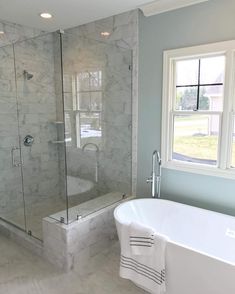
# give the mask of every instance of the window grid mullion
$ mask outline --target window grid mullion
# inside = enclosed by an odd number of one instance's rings
[[[197,98],[196,111],[200,110],[199,109],[199,105],[200,93],[200,83],[201,67],[201,59],[199,59],[198,68],[198,78],[197,93]]]

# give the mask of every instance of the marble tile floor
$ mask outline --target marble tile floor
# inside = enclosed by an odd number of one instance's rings
[[[119,260],[119,246],[117,242],[112,247],[93,257],[82,273],[75,270],[68,273],[64,273],[54,267],[42,259],[16,244],[4,236],[0,236],[0,294],[144,294],[146,292],[138,288],[129,281],[119,278],[118,274]]]
[[[32,231],[32,235],[38,239],[42,239],[42,219],[54,213],[62,210],[66,208],[66,203],[63,199],[58,197],[43,199],[43,201],[34,202],[28,205],[26,201],[25,217],[26,215],[26,222],[25,224],[24,213],[22,206],[9,213],[5,214],[1,211],[1,216],[4,219],[26,231]]]

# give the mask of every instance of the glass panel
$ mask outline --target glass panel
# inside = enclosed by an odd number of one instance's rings
[[[213,165],[217,164],[218,141],[219,129],[219,115],[187,115],[183,116],[174,116],[174,129],[173,152],[173,160],[177,160],[186,162]]]
[[[100,110],[102,110],[102,92],[100,91],[96,91],[98,92],[91,92],[91,110],[95,111]]]
[[[69,112],[70,122],[66,119],[66,124],[71,124],[72,146],[66,145],[67,174],[69,211],[69,220],[74,221],[79,214],[83,216],[120,200],[123,194],[131,194],[131,124],[132,120],[131,113],[131,92],[132,78],[131,73],[132,51],[83,37],[74,34],[70,34],[69,30],[63,36],[63,71],[73,85],[66,87],[72,89],[72,96],[64,96],[64,99],[70,99],[70,103],[66,100],[65,105],[74,105],[73,111]],[[58,219],[64,212],[52,216]],[[66,130],[70,128],[66,126]]]
[[[176,84],[177,86],[192,85],[197,85],[198,83],[198,77],[199,61],[198,59],[194,59],[192,60],[186,60],[176,61]]]
[[[223,96],[224,86],[217,86],[214,85],[210,86],[201,86],[200,89],[199,108],[199,110],[220,111],[223,111]]]
[[[0,176],[0,217],[17,226],[25,230],[24,204],[22,184],[21,161],[21,155],[19,143],[18,122],[18,106],[16,96],[15,76],[14,59],[13,48],[11,45],[0,48],[0,128],[0,165],[1,169]]]
[[[89,111],[91,107],[91,99],[90,95],[91,96],[89,92],[81,93],[83,92],[79,93],[78,94],[78,102],[79,108],[77,109],[81,110],[85,110]]]
[[[73,100],[72,93],[64,93],[64,98],[65,96],[64,102],[65,100],[64,106],[65,110],[73,110]]]
[[[92,70],[88,69],[78,72],[77,80],[78,86],[78,91],[88,91],[101,90],[102,86],[102,70],[99,69],[99,68],[95,68]]]
[[[176,99],[175,110],[192,110],[196,109],[197,105],[197,91],[198,87],[181,87],[176,89]]]
[[[217,56],[215,57],[202,58],[201,61],[201,68],[200,83],[203,84],[207,84],[222,83],[224,82],[225,64],[225,56]]]
[[[88,70],[85,71],[81,72],[80,72],[77,77],[78,92],[79,91],[89,91],[90,87],[90,75]]]
[[[232,141],[232,151],[231,166],[233,168],[235,168],[235,117],[233,117],[233,132],[232,136],[233,134]]]
[[[64,94],[68,93],[72,93],[72,85],[73,87],[72,81],[72,77],[68,75],[64,75],[63,78],[63,82]]]
[[[93,92],[91,91],[89,92],[82,92],[78,93],[78,104],[79,110],[83,110],[92,111],[101,110],[102,104],[102,92],[100,91]]]
[[[65,113],[65,141],[69,147],[70,146],[72,145],[72,131],[71,120],[70,115],[69,113]]]
[[[102,130],[100,113],[96,113],[92,112],[94,113],[80,113],[80,120],[77,120],[77,128],[78,128],[80,132],[81,142],[81,146],[83,146],[88,143],[92,143],[97,145],[100,148],[102,148],[101,144]]]
[[[60,56],[58,34],[48,34],[43,36],[17,43],[15,46],[16,70],[18,93],[20,109],[19,117],[23,163],[24,161],[23,170],[25,201],[25,209],[27,230],[31,231],[33,236],[42,239],[42,219],[56,212],[66,209],[65,186],[65,169],[64,146],[64,119],[61,93]],[[34,138],[32,145],[28,146],[24,144],[24,139],[28,134]]]

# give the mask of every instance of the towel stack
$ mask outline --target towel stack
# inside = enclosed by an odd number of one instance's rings
[[[167,238],[156,234],[153,229],[137,223],[131,223],[125,230],[122,235],[121,246],[120,277],[129,279],[142,288],[154,294],[162,294],[166,292],[165,277],[165,251]]]

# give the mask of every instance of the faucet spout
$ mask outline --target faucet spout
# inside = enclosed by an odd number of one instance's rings
[[[152,168],[151,177],[147,179],[147,183],[151,183],[151,193],[153,198],[158,197],[156,198],[160,198],[160,193],[161,175],[161,158],[160,153],[158,150],[154,150],[153,154],[152,155]],[[158,174],[156,166],[158,163]]]

